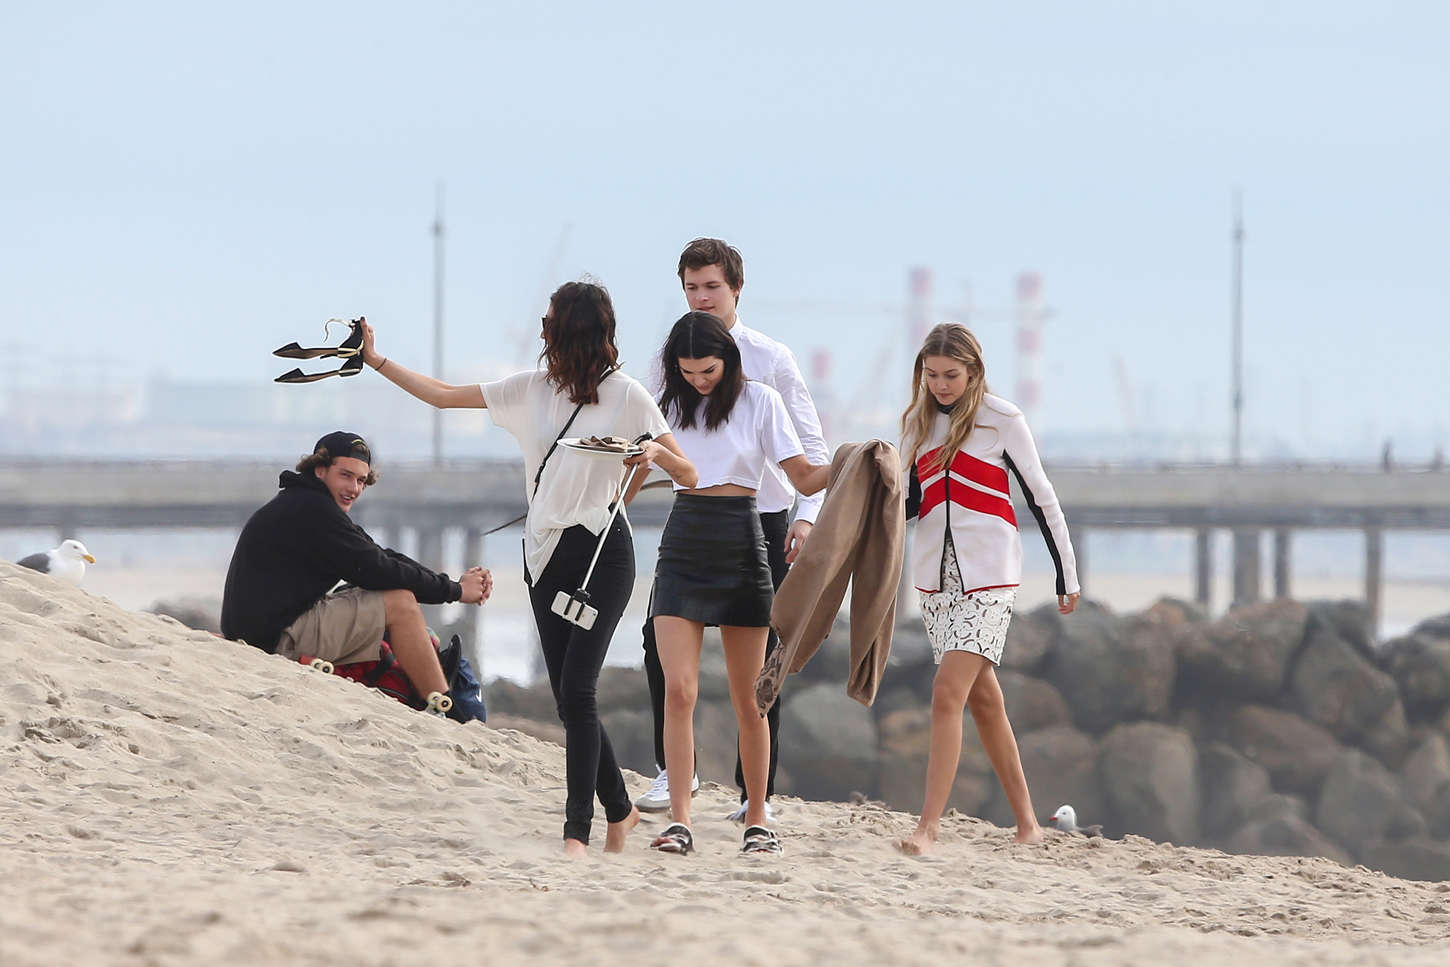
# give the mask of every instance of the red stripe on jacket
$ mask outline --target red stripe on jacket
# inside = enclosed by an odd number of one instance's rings
[[[970,510],[1000,517],[1016,528],[1017,522],[1011,501],[960,483],[949,491],[952,503]],[[947,499],[947,479],[944,475],[923,491],[917,519],[923,519],[937,506]]]
[[[1009,493],[1009,479],[1006,469],[974,457],[959,450],[951,462],[950,471],[960,477],[1005,494]],[[935,464],[936,458],[942,448],[938,447],[918,458],[918,477],[925,479],[939,471]]]

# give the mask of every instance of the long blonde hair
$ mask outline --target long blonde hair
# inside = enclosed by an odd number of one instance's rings
[[[944,469],[962,448],[975,425],[975,419],[987,386],[981,348],[975,335],[964,326],[956,323],[941,323],[931,329],[916,357],[913,370],[911,401],[902,416],[902,453],[906,455],[908,465],[915,463],[920,450],[930,435],[933,423],[938,412],[936,399],[929,391],[923,374],[925,358],[935,356],[952,358],[967,369],[968,383],[965,391],[952,407],[946,440],[933,463],[933,469]]]

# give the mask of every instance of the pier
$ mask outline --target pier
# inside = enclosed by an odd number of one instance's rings
[[[1358,465],[1214,465],[1094,466],[1058,464],[1047,467],[1069,520],[1082,574],[1091,571],[1091,532],[1119,528],[1180,530],[1194,534],[1194,597],[1207,606],[1216,565],[1213,554],[1215,531],[1230,532],[1233,605],[1250,604],[1266,596],[1261,564],[1264,540],[1272,541],[1269,595],[1291,596],[1293,535],[1305,529],[1355,530],[1364,534],[1365,599],[1373,628],[1378,624],[1383,576],[1384,533],[1389,530],[1450,530],[1450,471]],[[87,529],[137,529],[237,528],[276,490],[279,465],[253,462],[68,462],[0,460],[0,528],[52,529],[58,537],[82,536]],[[525,475],[518,461],[455,461],[443,465],[401,464],[382,467],[379,481],[356,506],[352,516],[383,544],[395,544],[404,530],[416,532],[419,560],[441,568],[445,533],[460,532],[467,561],[483,559],[487,532],[525,512]],[[631,519],[640,526],[662,526],[671,504],[668,489],[645,491],[630,510]],[[1019,501],[1018,516],[1023,528],[1032,527],[1031,515]]]

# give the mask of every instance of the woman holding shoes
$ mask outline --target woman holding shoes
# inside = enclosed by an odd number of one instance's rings
[[[513,434],[523,452],[529,505],[524,538],[525,577],[549,679],[566,736],[567,793],[563,834],[565,855],[583,856],[589,841],[596,794],[609,821],[604,851],[619,852],[640,815],[630,800],[608,736],[600,724],[596,702],[597,681],[612,634],[628,602],[635,579],[634,547],[629,522],[622,510],[610,520],[615,501],[635,496],[619,493],[623,471],[618,463],[557,445],[565,435],[644,437],[639,454],[624,459],[641,482],[653,463],[681,486],[694,486],[696,472],[679,448],[657,404],[641,384],[619,370],[613,306],[603,286],[575,281],[557,288],[542,322],[543,367],[483,384],[452,385],[410,370],[376,351],[373,329],[364,322],[364,362],[410,394],[437,408],[487,408],[496,424]],[[603,536],[588,592],[599,615],[587,630],[550,611],[557,592],[576,592]]]

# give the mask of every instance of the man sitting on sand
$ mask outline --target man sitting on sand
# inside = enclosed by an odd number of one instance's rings
[[[418,604],[459,601],[480,605],[492,592],[491,572],[472,566],[456,582],[395,551],[380,547],[348,516],[353,503],[375,479],[369,447],[359,435],[338,430],[318,439],[313,452],[280,476],[280,493],[251,516],[241,533],[228,569],[221,614],[223,635],[293,660],[305,655],[339,664],[378,660],[381,642],[387,639],[401,667],[433,711],[448,705],[438,699],[449,689]],[[328,593],[340,580],[355,586],[334,594]]]

